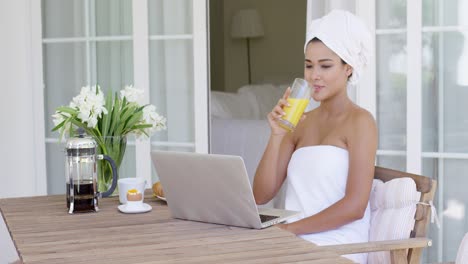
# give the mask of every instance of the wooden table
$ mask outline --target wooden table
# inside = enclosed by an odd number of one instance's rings
[[[241,228],[173,219],[165,202],[147,195],[145,201],[154,208],[151,212],[140,214],[123,214],[118,211],[118,197],[100,199],[100,212],[69,215],[66,209],[65,195],[0,199],[0,209],[20,258],[19,263],[128,263],[292,263],[296,262],[311,263],[353,263],[347,259],[301,239],[290,233],[275,227],[259,230]],[[0,248],[0,255],[6,255],[6,248]],[[0,236],[7,240],[6,236],[2,234],[0,225]]]

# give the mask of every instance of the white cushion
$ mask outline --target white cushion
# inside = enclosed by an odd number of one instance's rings
[[[416,210],[416,206],[420,199],[420,192],[417,192],[414,180],[410,178],[398,178],[384,183],[379,180],[374,180],[370,197],[371,217],[369,239],[371,241],[406,239],[410,237],[410,233],[414,226],[415,222],[414,218]],[[368,254],[368,264],[379,263],[390,263],[390,257],[389,252],[373,252]]]
[[[257,111],[251,104],[246,96],[236,93],[231,93],[216,91],[211,91],[211,116],[224,119],[254,119]]]
[[[247,85],[239,88],[238,93],[246,96],[251,104],[256,104],[258,107],[257,119],[265,119],[267,115],[273,108],[277,104],[279,99],[283,96],[289,84],[260,84],[256,85]],[[310,102],[304,111],[310,111],[315,108],[319,106],[319,103],[311,99]]]
[[[463,238],[458,250],[455,264],[461,264],[468,263],[468,233],[466,233]]]
[[[257,111],[255,114],[255,119],[265,119],[267,115],[273,108],[277,104],[278,100],[282,97],[288,85],[259,84],[255,85],[246,85],[238,89],[238,93],[248,99],[250,104],[255,105]]]
[[[242,119],[265,120],[267,115],[273,108],[277,104],[278,100],[282,97],[288,86],[288,84],[255,84],[251,85],[245,85],[238,89],[237,93],[232,93],[217,91],[211,91],[211,115],[214,117],[224,119]],[[318,106],[319,104],[313,100],[311,100],[305,111],[309,111]]]

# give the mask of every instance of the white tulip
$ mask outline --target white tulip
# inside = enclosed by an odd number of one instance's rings
[[[143,90],[135,88],[131,85],[129,86],[125,86],[125,88],[124,89],[120,91],[120,98],[122,99],[125,97],[128,102],[133,103],[138,103],[138,101],[142,98],[143,92],[144,94]]]

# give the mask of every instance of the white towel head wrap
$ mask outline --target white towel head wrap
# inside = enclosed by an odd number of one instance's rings
[[[362,21],[352,13],[342,10],[333,10],[328,14],[321,18],[312,21],[309,27],[304,48],[305,53],[307,45],[313,38],[317,38],[354,69],[348,84],[354,85],[358,83],[363,70],[369,62],[373,50],[370,32]]]

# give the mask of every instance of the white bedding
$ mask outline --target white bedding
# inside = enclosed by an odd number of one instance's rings
[[[241,156],[244,160],[249,178],[252,183],[256,168],[266,146],[270,132],[270,129],[266,120],[251,120],[229,119],[224,119],[212,118],[212,133],[211,137],[212,147],[211,149],[213,154],[228,154]]]
[[[211,124],[212,124],[211,145],[211,153],[216,154],[222,154],[237,155],[243,158],[251,185],[253,180],[257,166],[262,156],[270,134],[270,129],[267,120],[252,120],[230,119],[225,119],[213,118]],[[283,190],[281,190],[274,200],[264,206],[269,207],[284,208]]]
[[[270,129],[266,117],[267,113],[273,108],[284,93],[289,84],[257,84],[243,86],[235,93],[231,93],[215,91],[211,91],[211,153],[218,154],[238,155],[243,158],[249,178],[252,184],[257,166],[262,156],[270,134]],[[284,208],[283,188],[272,203],[271,201],[267,206],[274,206],[278,208]],[[306,111],[318,106],[316,102],[311,101]]]

